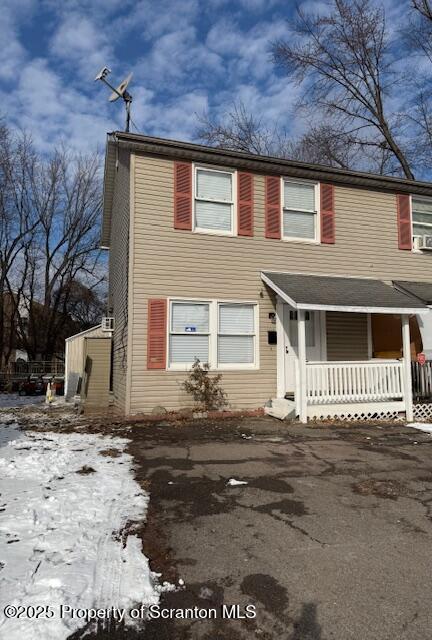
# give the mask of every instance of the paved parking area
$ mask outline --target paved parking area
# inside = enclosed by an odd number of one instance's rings
[[[431,635],[430,594],[432,584],[431,523],[432,489],[432,436],[401,426],[289,426],[266,417],[177,426],[166,424],[134,427],[131,448],[137,464],[137,477],[151,492],[151,507],[145,531],[145,551],[165,579],[184,579],[185,589],[163,595],[162,607],[176,609],[220,610],[221,605],[256,605],[256,618],[232,620],[222,618],[195,620],[153,620],[142,637],[161,640],[170,638],[239,639],[247,638],[305,640],[351,639],[360,640],[424,640]],[[248,484],[228,486],[228,479],[242,480]]]

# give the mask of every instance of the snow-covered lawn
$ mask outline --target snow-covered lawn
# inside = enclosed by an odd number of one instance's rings
[[[131,456],[124,452],[127,440],[119,437],[109,438],[94,434],[21,431],[15,423],[0,425],[0,637],[10,640],[61,640],[87,623],[85,619],[74,619],[69,615],[60,616],[60,605],[68,605],[76,609],[107,608],[129,608],[139,603],[153,604],[158,602],[160,590],[157,584],[157,576],[150,571],[147,558],[142,553],[140,538],[132,533],[128,536],[123,532],[126,525],[145,520],[148,498],[133,477]],[[5,605],[42,607],[50,606],[55,613],[51,618],[43,614],[37,619],[16,618],[6,619],[3,614]],[[6,418],[3,412],[0,419],[8,422]]]

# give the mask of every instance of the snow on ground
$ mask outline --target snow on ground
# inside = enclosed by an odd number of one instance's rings
[[[12,408],[30,405],[40,404],[45,401],[45,395],[29,396],[21,396],[17,393],[12,393],[10,394],[0,394],[0,408]]]
[[[0,512],[0,636],[9,640],[61,640],[87,623],[84,619],[60,618],[60,604],[77,608],[129,608],[137,603],[156,604],[159,599],[160,588],[156,583],[157,576],[150,571],[147,558],[143,554],[139,537],[132,534],[124,540],[119,534],[128,522],[143,521],[149,499],[132,476],[132,457],[123,451],[128,440],[88,434],[21,431],[16,423],[0,425],[1,440],[0,451]],[[54,612],[53,618],[33,620],[2,618],[6,604],[27,606],[50,605]]]
[[[432,434],[432,424],[430,423],[409,423],[405,426],[414,428],[424,432]]]
[[[227,481],[227,485],[230,486],[234,486],[247,485],[248,483],[247,481],[243,481],[232,478]]]

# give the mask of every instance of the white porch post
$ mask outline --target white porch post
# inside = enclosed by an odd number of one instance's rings
[[[402,325],[403,360],[404,370],[404,388],[406,415],[407,422],[413,422],[413,411],[412,390],[411,367],[410,331],[409,322],[409,315],[401,315]]]
[[[276,320],[277,342],[277,398],[284,398],[286,390],[285,387],[285,344],[284,335],[283,312],[284,307],[283,302],[279,296],[277,296],[276,307]]]
[[[307,409],[306,386],[306,348],[305,315],[305,310],[298,310],[298,319],[297,323],[298,335],[298,364],[299,384],[296,386],[299,391],[299,396],[297,404],[300,422],[305,423],[307,422]]]

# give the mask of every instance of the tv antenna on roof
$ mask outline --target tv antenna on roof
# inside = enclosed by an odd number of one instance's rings
[[[126,114],[126,120],[125,131],[129,132],[130,128],[132,95],[126,90],[131,80],[133,74],[131,73],[116,87],[112,86],[106,79],[111,70],[107,67],[103,67],[95,78],[95,82],[99,80],[105,83],[112,91],[108,101],[113,102],[121,98],[125,104]]]

